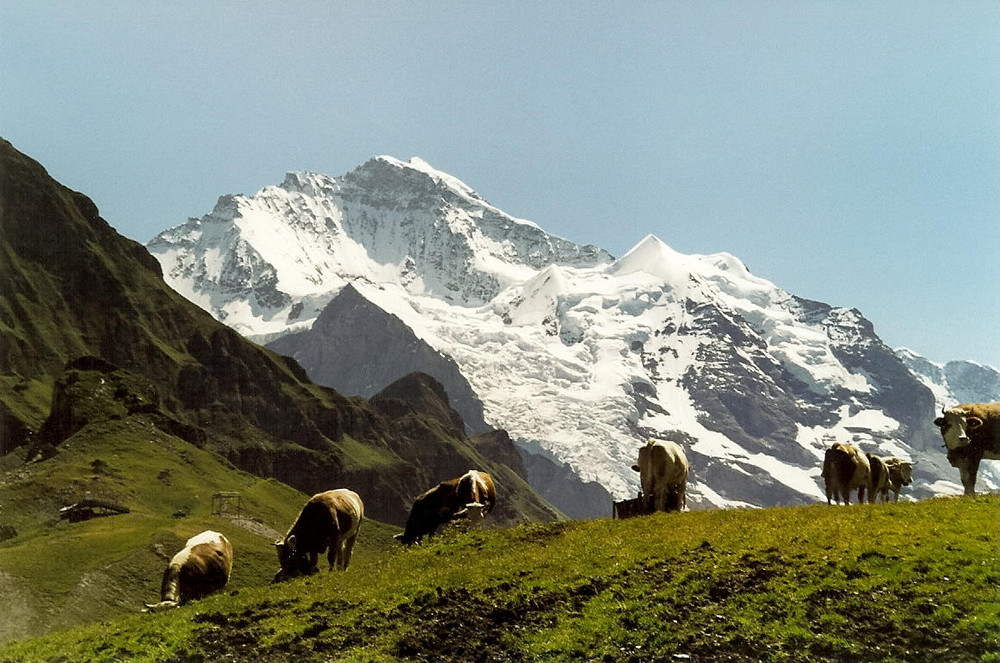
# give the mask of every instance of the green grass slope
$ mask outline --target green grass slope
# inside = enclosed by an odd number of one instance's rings
[[[8,645],[0,650],[0,660],[100,660],[371,661],[578,660],[635,661],[664,660],[857,661],[996,661],[1000,650],[998,497],[983,496],[897,504],[842,507],[815,506],[746,511],[726,510],[657,515],[623,521],[599,520],[444,534],[421,548],[385,550],[359,558],[346,573],[322,574],[274,587],[246,589],[213,597],[166,614],[140,615]]]
[[[215,455],[165,433],[141,415],[87,425],[61,446],[56,459],[20,465],[0,474],[0,521],[15,528],[18,536],[0,544],[0,592],[6,605],[0,612],[0,642],[139,611],[144,602],[158,602],[160,580],[168,559],[193,535],[209,528],[222,532],[232,541],[235,552],[234,571],[227,591],[237,591],[268,583],[278,566],[272,545],[276,531],[284,534],[308,496],[274,480],[256,477],[238,470]],[[129,513],[74,523],[59,520],[59,509],[86,496],[128,506]],[[242,496],[242,518],[238,521],[229,515],[213,515],[213,494],[234,490]],[[395,529],[369,522],[358,552],[362,558],[378,539],[387,548]]]

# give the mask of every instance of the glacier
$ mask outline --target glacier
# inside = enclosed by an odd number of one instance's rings
[[[253,195],[223,195],[209,214],[161,233],[147,244],[173,287],[221,321],[260,343],[309,327],[345,285],[350,284],[367,300],[403,321],[423,341],[454,360],[482,402],[488,424],[507,430],[521,449],[568,465],[582,480],[598,482],[619,500],[636,494],[639,476],[631,470],[639,444],[650,436],[683,444],[693,464],[688,498],[692,508],[761,506],[817,502],[825,499],[819,472],[824,450],[834,441],[852,442],[866,451],[917,461],[918,482],[907,497],[962,493],[957,471],[948,466],[931,422],[942,402],[955,394],[916,369],[918,356],[888,349],[859,311],[802,299],[753,274],[731,254],[686,255],[651,234],[618,259],[602,249],[551,235],[535,222],[514,218],[488,203],[465,183],[416,157],[407,162],[381,155],[340,177],[303,172],[288,173],[280,186],[268,186]],[[988,460],[981,471],[980,488],[1000,487],[1000,474]]]

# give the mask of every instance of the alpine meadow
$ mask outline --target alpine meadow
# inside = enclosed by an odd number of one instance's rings
[[[816,661],[1000,661],[1000,485],[992,447],[984,449],[977,494],[964,494],[954,455],[993,423],[965,416],[962,438],[945,450],[936,417],[959,401],[996,401],[1000,373],[969,361],[940,366],[884,343],[860,311],[800,298],[753,274],[733,255],[685,256],[651,235],[623,256],[554,236],[491,205],[462,181],[419,160],[376,157],[341,177],[296,172],[253,196],[222,194],[213,212],[164,231],[145,246],[117,234],[89,198],[56,182],[40,164],[0,139],[0,592],[0,661]],[[326,554],[295,559],[306,576],[273,583],[290,527],[313,495],[341,487],[358,493],[365,512],[348,569],[327,571]],[[900,459],[914,470],[896,500],[830,505],[824,456],[833,444]],[[232,572],[222,590],[172,609],[144,612],[159,601],[165,568],[197,558],[184,543],[203,532],[220,532],[233,546]],[[683,458],[683,488],[665,512],[648,512],[647,468],[637,465],[647,439],[676,445]],[[397,540],[419,515],[415,505],[447,491],[431,527],[419,546]],[[475,468],[495,484],[495,497],[458,500],[447,482]],[[643,515],[612,519],[615,505],[632,504]]]

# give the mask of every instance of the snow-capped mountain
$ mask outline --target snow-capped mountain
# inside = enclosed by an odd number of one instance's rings
[[[873,453],[918,460],[913,496],[962,492],[956,471],[947,464],[932,420],[939,409],[933,393],[877,335],[860,312],[801,299],[754,275],[731,254],[683,255],[651,235],[618,260],[597,247],[577,245],[496,209],[461,181],[422,162],[379,157],[338,178],[298,172],[252,196],[223,196],[210,214],[163,233],[148,244],[173,287],[237,330],[262,342],[309,326],[348,282],[366,299],[401,320],[423,341],[453,359],[482,401],[487,423],[507,430],[522,449],[568,464],[583,480],[599,482],[618,499],[636,494],[638,475],[631,470],[639,444],[650,436],[683,443],[693,464],[688,503],[709,506],[793,504],[825,499],[819,472],[824,450],[834,441],[850,441]]]
[[[951,407],[959,403],[995,402],[1000,394],[1000,372],[992,367],[969,361],[951,361],[944,364],[935,363],[903,347],[895,351],[915,376],[919,378],[934,394],[938,406],[938,410]]]
[[[406,163],[380,156],[338,179],[311,173],[289,173],[282,185],[263,188],[256,196],[221,196],[212,213],[156,236],[147,247],[164,265],[169,280],[177,290],[240,332],[253,337],[285,334],[290,327],[308,327],[327,303],[346,282],[393,284],[416,296],[430,296],[459,306],[477,306],[489,302],[507,287],[525,281],[547,265],[589,266],[610,262],[612,256],[592,246],[581,246],[545,233],[533,223],[511,217],[486,202],[458,179],[436,171],[418,158]]]

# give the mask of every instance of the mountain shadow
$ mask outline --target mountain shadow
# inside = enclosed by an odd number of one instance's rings
[[[324,309],[310,329],[284,336],[268,344],[268,348],[293,358],[304,367],[311,379],[319,384],[333,388],[342,393],[370,397],[393,382],[413,372],[422,372],[432,376],[444,386],[452,406],[459,412],[470,433],[481,433],[492,429],[484,420],[483,404],[460,371],[455,361],[424,342],[403,321],[365,299],[352,285],[348,283]]]

